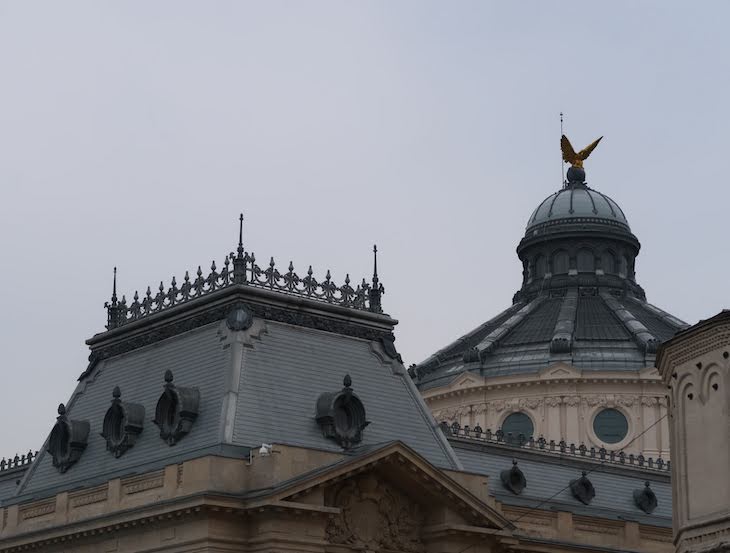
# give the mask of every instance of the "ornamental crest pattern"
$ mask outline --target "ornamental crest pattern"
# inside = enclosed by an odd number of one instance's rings
[[[424,521],[424,516],[419,506],[403,493],[391,487],[386,487],[372,474],[357,479],[348,481],[333,490],[329,490],[328,505],[339,507],[342,513],[329,521],[326,531],[327,540],[332,544],[346,545],[373,551],[384,550],[394,550],[412,553],[419,553],[425,550],[420,538],[420,530]]]

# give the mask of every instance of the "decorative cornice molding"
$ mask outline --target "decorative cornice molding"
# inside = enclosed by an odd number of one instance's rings
[[[88,341],[92,348],[87,369],[78,377],[81,381],[92,372],[97,363],[103,360],[135,350],[227,318],[231,310],[241,305],[242,295],[231,289],[226,298],[207,306],[184,317],[176,317],[148,329],[143,328],[128,337],[121,336],[114,340],[103,340],[103,335]],[[308,311],[295,306],[287,307],[255,302],[254,298],[246,297],[246,307],[254,317],[367,340],[390,339],[392,326],[381,329],[363,325],[355,321],[336,318],[327,315]],[[119,330],[125,331],[126,327]]]

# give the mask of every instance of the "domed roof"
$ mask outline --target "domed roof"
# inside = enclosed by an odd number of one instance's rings
[[[565,188],[549,196],[539,204],[530,217],[527,224],[527,230],[548,223],[557,223],[602,222],[620,226],[630,231],[629,225],[624,213],[617,203],[607,196],[580,183],[567,183]]]

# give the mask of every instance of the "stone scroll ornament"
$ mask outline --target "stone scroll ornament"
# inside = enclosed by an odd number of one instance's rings
[[[51,454],[53,466],[57,468],[60,473],[64,473],[74,464],[78,461],[86,447],[91,424],[87,421],[70,420],[66,415],[66,408],[64,404],[60,404],[58,408],[58,417],[50,435],[47,447],[47,451]]]
[[[133,446],[143,429],[145,409],[142,405],[129,402],[121,402],[121,390],[117,385],[112,392],[112,403],[104,418],[101,436],[106,439],[107,450],[114,454],[117,458]]]
[[[200,397],[198,388],[177,386],[173,384],[173,372],[168,369],[165,373],[165,381],[164,390],[157,403],[154,422],[160,429],[160,437],[171,446],[175,444],[188,434],[198,416]]]
[[[334,439],[342,448],[347,449],[362,441],[363,430],[369,423],[366,419],[364,404],[352,390],[352,381],[349,375],[345,375],[343,383],[343,389],[337,392],[327,392],[320,395],[316,405],[316,422],[320,427],[325,438]]]

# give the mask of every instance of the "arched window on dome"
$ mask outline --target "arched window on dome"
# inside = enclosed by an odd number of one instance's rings
[[[552,270],[553,274],[564,274],[568,273],[569,269],[569,256],[567,252],[563,250],[557,252],[553,255],[552,262]]]
[[[628,270],[629,262],[627,256],[623,255],[620,259],[620,264],[619,275],[624,278],[626,278],[628,274]]]
[[[544,255],[538,255],[534,261],[534,277],[539,279],[544,277],[547,271],[547,261]]]
[[[587,249],[580,249],[577,254],[577,269],[579,273],[591,273],[595,272],[595,260],[594,255],[592,251]]]
[[[501,429],[505,436],[510,434],[514,439],[522,436],[526,439],[528,439],[534,435],[534,426],[530,417],[526,414],[522,412],[515,412],[506,417],[502,424]]]
[[[605,274],[616,274],[616,263],[614,254],[611,251],[607,250],[602,253],[601,258],[601,263],[602,269]]]

